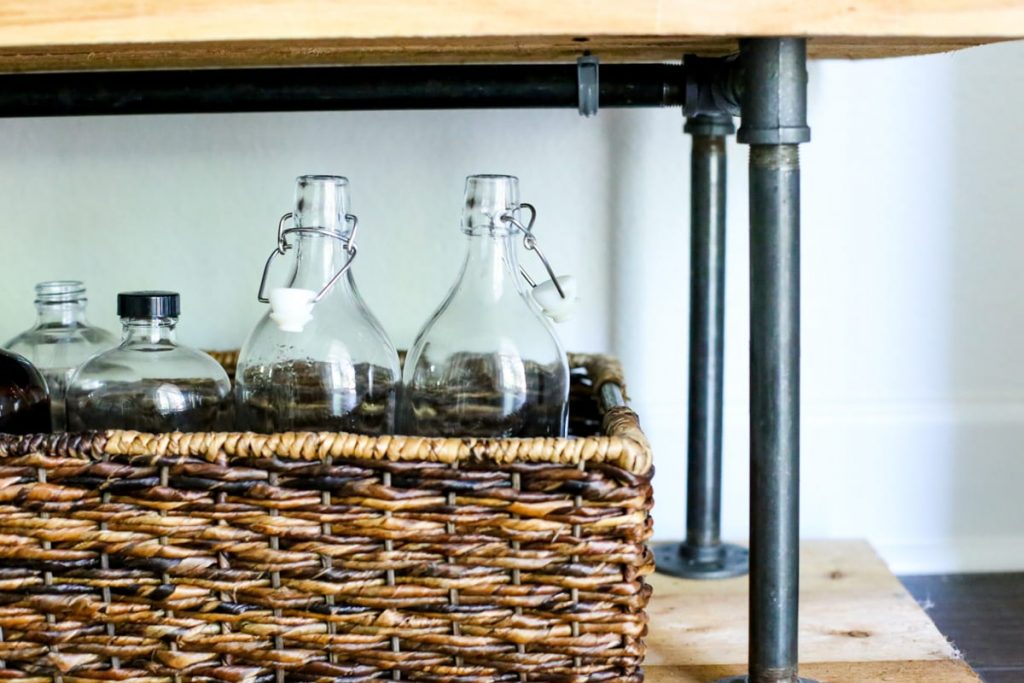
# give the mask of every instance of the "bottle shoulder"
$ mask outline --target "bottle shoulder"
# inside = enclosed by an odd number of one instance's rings
[[[517,293],[500,301],[481,304],[461,299],[458,287],[454,289],[428,320],[418,334],[412,350],[413,357],[428,346],[441,347],[451,352],[456,350],[485,352],[502,350],[507,353],[519,353],[529,358],[565,356],[565,352],[557,333],[550,321],[522,295]]]
[[[76,381],[88,378],[113,379],[120,381],[132,381],[146,379],[174,380],[179,379],[208,379],[220,384],[229,384],[229,379],[225,370],[215,359],[200,350],[178,344],[156,343],[125,343],[94,356],[83,364],[76,373]]]
[[[102,329],[85,326],[64,327],[44,326],[36,326],[12,338],[4,347],[22,355],[43,367],[58,366],[76,366],[94,355],[117,345],[116,337]]]
[[[322,362],[369,363],[392,371],[397,376],[399,365],[396,348],[384,329],[368,309],[361,310],[333,305],[329,297],[314,306],[313,317],[300,332],[283,331],[272,318],[269,311],[262,316],[253,329],[242,348],[239,358],[239,367],[296,360],[309,360]]]

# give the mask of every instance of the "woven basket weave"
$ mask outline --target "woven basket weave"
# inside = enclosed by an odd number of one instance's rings
[[[603,383],[623,381],[617,363],[601,356],[574,356],[571,439],[439,439],[330,433],[248,434],[144,434],[126,431],[21,437],[0,435],[0,678],[67,683],[122,680],[132,683],[330,681],[641,681],[651,556],[645,545],[651,531],[651,454],[632,411],[618,407],[600,416],[595,395]],[[235,356],[223,353],[219,358],[230,370]]]

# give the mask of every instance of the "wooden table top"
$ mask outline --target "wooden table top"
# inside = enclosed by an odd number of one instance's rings
[[[945,51],[992,41],[1024,37],[1024,3],[1011,0],[647,0],[292,0],[0,0],[0,71],[26,71],[264,65],[568,61],[587,49],[608,61],[678,60],[684,53],[724,54],[736,51],[738,36],[807,36],[811,57],[880,57]]]

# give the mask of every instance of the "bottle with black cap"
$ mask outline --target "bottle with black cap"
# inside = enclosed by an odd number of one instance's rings
[[[89,360],[76,371],[67,391],[67,415],[69,431],[126,429],[157,433],[177,431],[212,431],[228,427],[230,419],[230,381],[225,371],[213,358],[198,350],[177,343],[175,330],[180,312],[180,298],[177,293],[161,291],[122,292],[118,297],[118,314],[124,327],[120,345]]]

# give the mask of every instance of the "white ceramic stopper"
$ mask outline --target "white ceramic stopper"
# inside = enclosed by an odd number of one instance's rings
[[[282,331],[295,333],[302,332],[306,324],[313,319],[312,310],[314,305],[313,301],[316,296],[316,292],[307,289],[295,288],[274,288],[270,293],[269,297],[271,309],[270,316]]]
[[[560,295],[553,280],[548,280],[541,283],[536,287],[532,289],[532,296],[547,316],[556,322],[564,322],[572,317],[579,302],[576,279],[570,275],[561,275],[556,278],[565,294],[564,300]]]

